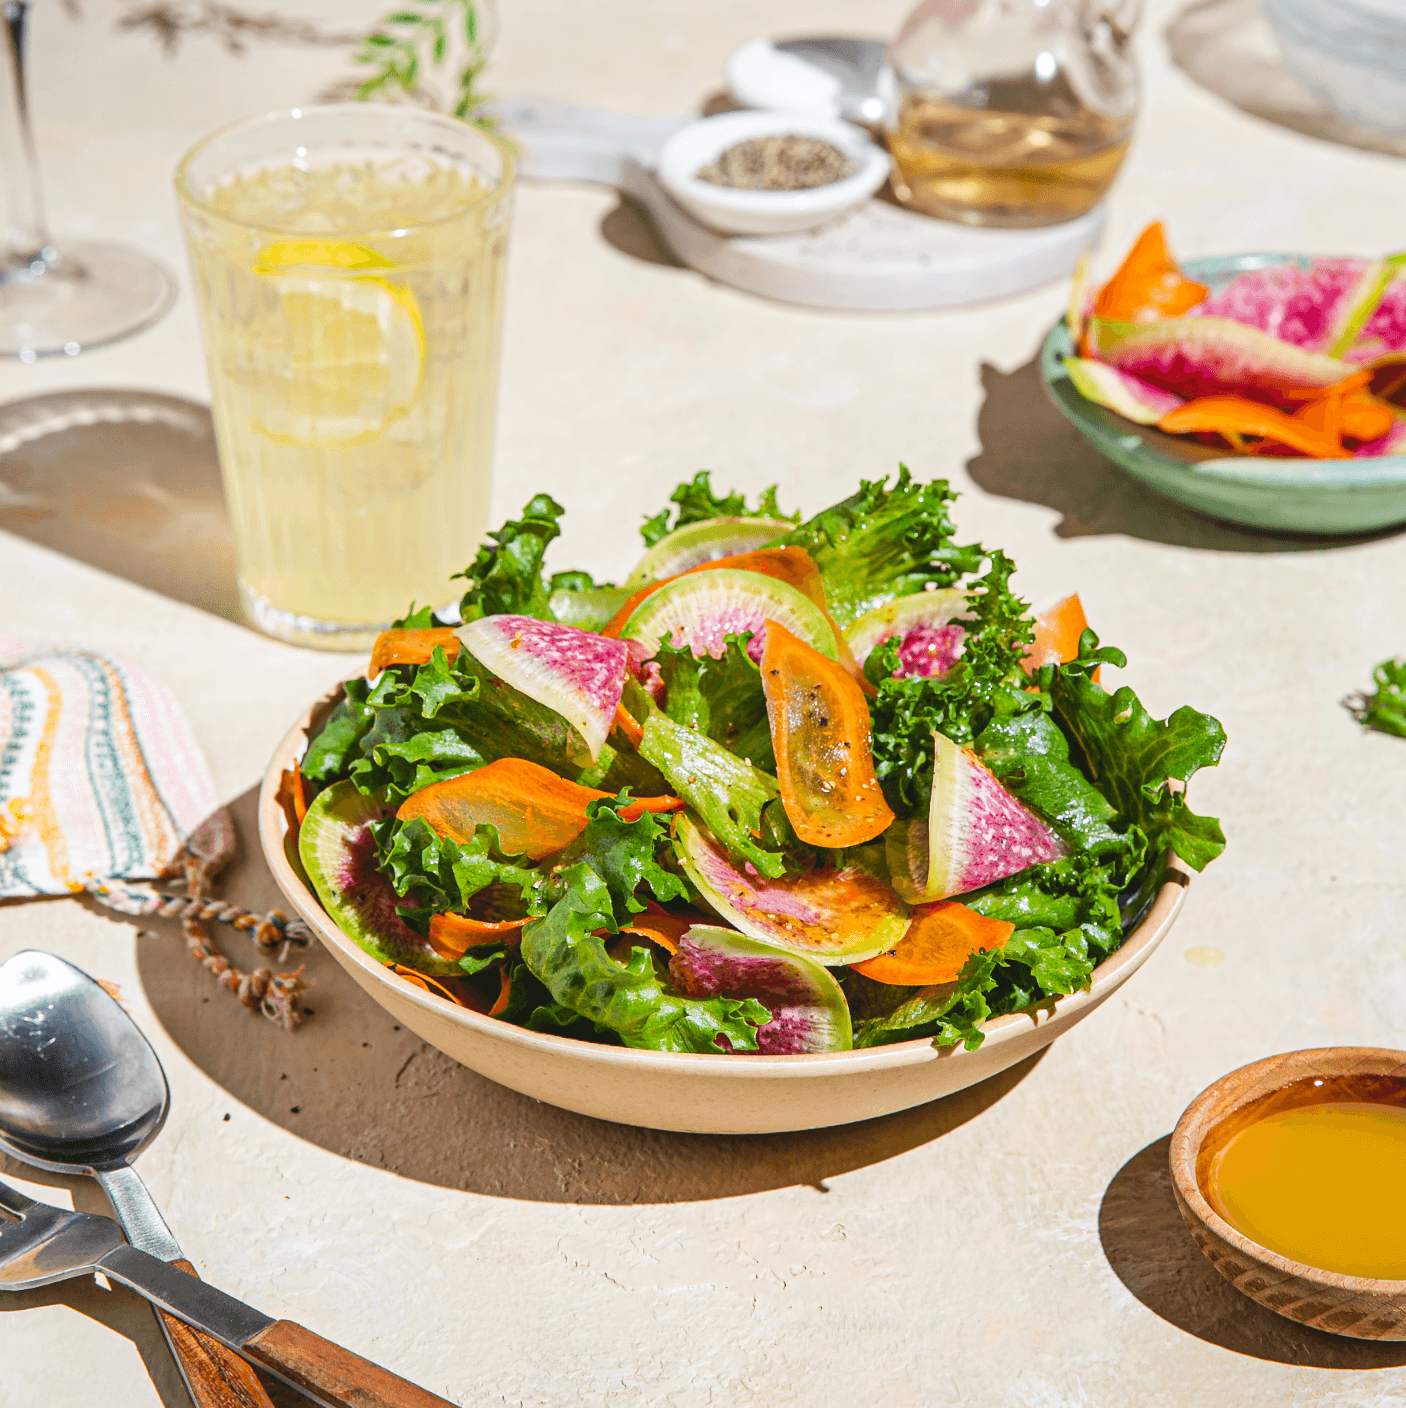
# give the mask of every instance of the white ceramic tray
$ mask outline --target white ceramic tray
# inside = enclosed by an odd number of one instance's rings
[[[694,221],[666,194],[653,175],[657,154],[669,137],[693,120],[689,118],[641,118],[554,101],[527,99],[498,103],[493,112],[519,150],[519,171],[528,180],[593,182],[612,186],[645,208],[663,241],[682,262],[722,283],[785,302],[826,308],[877,311],[911,311],[960,306],[1012,294],[1068,275],[1097,237],[1103,218],[1102,205],[1075,221],[1035,230],[985,230],[928,218],[876,197],[817,231],[791,235],[723,236]]]

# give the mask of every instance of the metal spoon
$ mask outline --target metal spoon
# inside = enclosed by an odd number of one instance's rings
[[[130,1163],[159,1133],[169,1108],[169,1091],[161,1064],[145,1037],[116,1001],[82,970],[51,954],[32,950],[19,953],[0,966],[0,1149],[28,1164],[54,1173],[91,1175],[99,1182],[130,1245],[192,1274],[196,1274]],[[224,1345],[161,1312],[157,1316],[196,1408],[273,1408],[251,1367]]]

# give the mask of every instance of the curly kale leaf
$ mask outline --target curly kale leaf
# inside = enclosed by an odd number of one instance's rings
[[[1364,727],[1401,737],[1406,737],[1406,659],[1386,660],[1374,668],[1373,677],[1376,687],[1370,695],[1359,693],[1348,698],[1344,703]]]
[[[565,510],[549,496],[541,493],[528,501],[520,520],[510,520],[489,535],[496,545],[482,545],[473,563],[459,576],[470,583],[460,603],[461,619],[466,622],[488,615],[507,613],[552,619],[548,604],[552,586],[543,579],[542,566],[547,545],[561,533],[559,520]]]
[[[897,596],[921,592],[929,582],[944,588],[978,567],[984,554],[978,546],[958,547],[951,542],[955,529],[947,508],[955,496],[945,479],[922,485],[914,483],[907,468],[901,465],[894,486],[887,488],[887,478],[862,482],[858,492],[800,525],[780,541],[780,545],[805,548],[821,573],[830,612],[842,627]]]
[[[875,770],[890,806],[901,817],[926,816],[931,792],[934,730],[959,744],[968,745],[997,718],[1016,716],[1041,707],[1039,699],[1026,690],[1030,682],[1020,665],[1033,632],[1027,604],[1012,592],[1008,583],[1015,566],[1003,552],[992,552],[988,572],[968,591],[962,657],[944,676],[893,678],[898,662],[899,641],[892,637],[871,652],[864,671],[878,692],[870,707]]]
[[[559,1007],[617,1035],[628,1046],[670,1051],[757,1050],[756,1029],[770,1020],[770,1011],[753,999],[694,999],[675,992],[644,947],[633,948],[629,962],[622,965],[607,954],[602,935],[618,933],[622,923],[645,907],[637,892],[646,888],[660,901],[681,898],[686,890],[681,879],[661,865],[656,856],[668,837],[668,828],[650,813],[628,823],[618,816],[621,803],[606,798],[588,807],[589,823],[580,837],[550,865],[551,883],[558,895],[544,917],[525,926],[520,946],[523,961]]]
[[[1078,659],[1059,666],[1047,665],[1038,672],[1042,689],[1049,691],[1059,716],[1082,751],[1084,764],[1095,786],[1113,804],[1125,825],[1139,827],[1154,854],[1169,846],[1189,865],[1198,871],[1224,851],[1225,838],[1218,820],[1196,815],[1188,808],[1182,790],[1168,784],[1184,784],[1197,770],[1217,764],[1227,739],[1218,720],[1187,706],[1177,710],[1164,721],[1154,720],[1129,687],[1110,694],[1090,677],[1102,663],[1122,668],[1126,658],[1115,648],[1100,649],[1097,636],[1087,629],[1081,638]]]
[[[674,721],[699,732],[735,752],[737,741],[768,720],[759,666],[745,653],[750,635],[728,635],[722,656],[715,658],[706,654],[696,658],[689,647],[676,648],[665,640],[654,657],[666,690],[665,713]],[[766,753],[770,755],[768,728]]]
[[[678,507],[671,524],[671,510],[667,507],[645,521],[640,533],[647,547],[652,547],[670,533],[686,525],[717,517],[759,518],[796,522],[800,514],[784,514],[777,505],[775,485],[762,492],[755,510],[749,507],[744,494],[735,491],[725,495],[718,495],[712,490],[709,471],[700,471],[692,481],[679,484],[671,494],[671,503]]]

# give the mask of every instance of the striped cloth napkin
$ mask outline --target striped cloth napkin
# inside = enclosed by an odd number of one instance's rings
[[[260,953],[270,954],[290,942],[307,943],[307,931],[275,910],[261,916],[211,898],[209,888],[236,848],[232,818],[218,802],[203,755],[175,698],[142,670],[88,649],[28,648],[0,637],[0,899],[87,893],[124,914],[180,917],[190,950],[238,1000],[290,1028],[302,1016],[302,972],[275,974],[265,967],[244,974],[214,949],[201,921],[215,919],[250,932]],[[181,893],[157,888],[157,881],[175,881]]]

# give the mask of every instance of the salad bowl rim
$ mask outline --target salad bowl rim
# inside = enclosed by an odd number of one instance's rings
[[[1041,344],[1040,372],[1047,391],[1060,410],[1093,442],[1118,441],[1122,450],[1155,458],[1163,466],[1197,477],[1267,490],[1289,487],[1336,489],[1406,487],[1406,454],[1324,461],[1292,457],[1218,456],[1192,461],[1173,456],[1144,437],[1150,429],[1083,398],[1077,407],[1054,395],[1056,384],[1069,379],[1061,362],[1075,351],[1067,313],[1052,326]],[[1195,257],[1181,262],[1186,274],[1210,281],[1225,280],[1238,273],[1295,262],[1301,265],[1317,256],[1306,252],[1262,251],[1232,255]]]
[[[391,971],[349,938],[322,906],[316,894],[290,859],[286,847],[287,819],[277,797],[282,775],[305,751],[309,727],[341,697],[341,685],[307,709],[282,739],[263,778],[258,803],[258,825],[263,854],[279,889],[325,946],[417,1007],[492,1038],[544,1054],[554,1052],[605,1066],[633,1065],[646,1060],[654,1070],[695,1071],[703,1069],[741,1079],[798,1077],[808,1073],[860,1071],[978,1054],[959,1047],[936,1049],[930,1037],[844,1051],[802,1054],[749,1054],[745,1060],[723,1053],[676,1053],[600,1044],[520,1027],[450,1003]],[[1191,870],[1170,850],[1165,854],[1163,878],[1152,900],[1121,946],[1094,969],[1087,987],[987,1021],[980,1027],[986,1039],[979,1051],[1101,1002],[1148,958],[1177,919],[1191,879]]]

